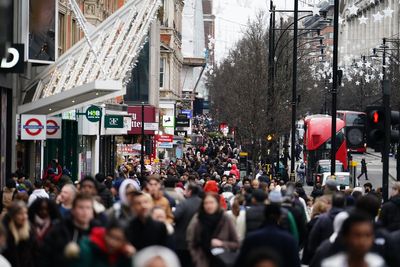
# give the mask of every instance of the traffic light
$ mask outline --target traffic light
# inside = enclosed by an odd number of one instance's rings
[[[372,148],[379,149],[383,145],[385,133],[385,129],[384,125],[385,119],[384,106],[368,106],[366,109],[366,133],[367,145]]]
[[[381,148],[384,142],[385,134],[385,108],[382,106],[369,106],[366,110],[366,117],[367,115],[366,124],[366,131],[367,145],[372,148],[379,149]],[[390,134],[390,138],[391,142],[398,142],[399,138],[399,130],[393,130],[392,127],[398,125],[400,121],[400,112],[396,111],[391,111],[390,114],[391,115],[389,119],[391,127]]]

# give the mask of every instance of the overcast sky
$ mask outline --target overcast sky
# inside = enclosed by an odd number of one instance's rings
[[[244,30],[249,19],[252,20],[260,10],[269,10],[269,6],[270,0],[214,0],[214,13],[216,16],[215,35],[216,39],[215,48],[215,57],[218,62],[227,56],[229,51],[240,38]],[[293,9],[294,0],[274,0],[274,3],[277,7],[277,9]],[[299,8],[304,8],[308,4],[312,4],[320,2],[320,0],[299,0]],[[292,16],[289,12],[288,15]]]

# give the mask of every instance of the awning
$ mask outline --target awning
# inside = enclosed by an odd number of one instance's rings
[[[62,111],[81,107],[90,104],[98,103],[125,94],[125,77],[130,74],[141,49],[146,39],[151,22],[155,19],[156,13],[160,4],[159,0],[130,0],[123,6],[98,26],[88,35],[97,51],[97,56],[93,53],[87,41],[83,39],[75,45],[31,81],[25,88],[22,103],[18,108],[18,114],[56,114]]]
[[[78,108],[82,106],[108,99],[115,94],[120,95],[125,93],[125,89],[122,85],[122,81],[106,80],[107,81],[98,80],[93,82],[76,87],[64,92],[40,99],[36,101],[18,106],[18,114],[57,114],[69,110]]]

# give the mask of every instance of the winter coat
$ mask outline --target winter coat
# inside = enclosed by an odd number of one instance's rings
[[[202,231],[202,226],[199,220],[197,215],[195,215],[189,225],[187,231],[187,240],[190,253],[193,259],[193,261],[196,267],[209,267],[211,259],[211,255],[210,251],[206,251],[199,245]],[[228,250],[237,250],[239,247],[239,242],[237,233],[234,225],[231,219],[224,213],[214,231],[213,238],[223,241],[223,247]],[[210,249],[211,251],[211,243],[210,245]]]
[[[197,196],[192,196],[187,199],[179,204],[176,208],[174,213],[175,221],[175,227],[176,249],[179,250],[188,250],[188,247],[186,239],[186,231],[191,220],[198,210],[201,204],[201,198]]]
[[[10,263],[14,267],[30,267],[41,266],[36,264],[36,259],[40,256],[36,253],[38,252],[37,242],[35,241],[33,232],[31,231],[28,239],[24,240],[20,240],[17,244],[11,230],[10,225],[10,219],[6,216],[4,223],[6,234],[7,241],[6,242],[6,247],[2,254]]]
[[[340,253],[338,254],[323,260],[321,266],[324,267],[331,267],[346,266],[348,262],[348,259],[346,254],[344,253]],[[385,267],[386,265],[384,260],[379,255],[372,253],[367,253],[364,258],[366,263],[368,267]]]
[[[282,261],[282,267],[300,267],[300,263],[298,249],[297,241],[286,231],[277,226],[278,225],[268,224],[263,228],[248,234],[243,242],[241,250],[238,258],[235,265],[237,267],[245,267],[246,259],[251,252],[258,248],[262,247],[266,247],[270,249],[280,257]]]
[[[264,214],[265,205],[261,204],[257,205],[256,205],[248,207],[246,211],[246,234],[259,229],[261,228],[264,222],[265,215]]]
[[[320,216],[309,234],[308,239],[308,247],[309,251],[315,251],[322,242],[330,237],[333,232],[333,223],[335,216],[339,213],[343,211],[343,209],[334,207],[332,207],[328,212],[321,215]]]
[[[380,221],[383,227],[390,231],[400,230],[400,195],[397,195],[392,197],[389,201],[383,204],[380,214]]]
[[[131,260],[120,252],[120,253],[109,254],[106,247],[105,238],[105,229],[101,227],[96,227],[92,229],[92,230],[90,235],[82,238],[79,244],[80,248],[80,254],[78,259],[71,264],[71,267],[122,267],[131,266]]]
[[[136,249],[138,251],[146,247],[154,245],[167,246],[168,236],[166,226],[164,223],[153,220],[151,217],[148,217],[144,223],[138,218],[134,218],[129,224],[126,231],[126,237],[130,242]]]
[[[240,173],[238,169],[237,168],[236,164],[233,164],[231,170],[230,169],[230,174],[232,174],[236,176],[236,180],[237,178],[239,181],[240,177]]]
[[[44,240],[43,245],[40,250],[40,255],[47,255],[40,257],[39,267],[68,267],[71,262],[71,259],[67,259],[64,255],[64,250],[67,244],[72,241],[76,241],[78,243],[82,238],[90,233],[92,227],[96,226],[98,224],[96,222],[92,222],[90,229],[83,230],[76,227],[71,219],[69,218],[62,221],[55,223],[51,231],[47,235]],[[74,240],[74,236],[76,236],[76,240]]]

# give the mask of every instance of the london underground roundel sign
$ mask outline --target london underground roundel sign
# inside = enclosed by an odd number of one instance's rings
[[[21,139],[24,140],[45,140],[46,138],[46,116],[44,115],[21,115]]]
[[[61,134],[62,118],[56,117],[49,117],[48,119],[47,117],[46,129],[47,139],[61,139]]]

